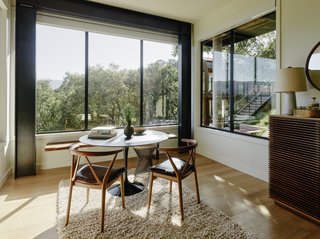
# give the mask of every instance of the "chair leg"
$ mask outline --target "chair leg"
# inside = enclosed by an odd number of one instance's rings
[[[170,179],[170,184],[169,191],[171,195],[172,192],[172,181]]]
[[[178,180],[178,184],[179,196],[179,201],[180,207],[181,219],[183,222],[184,218],[184,211],[183,206],[182,191],[182,184],[181,180]]]
[[[125,208],[125,195],[124,184],[124,180],[123,175],[120,176],[121,190],[122,205],[122,208]]]
[[[160,147],[159,143],[157,143],[156,148],[156,159],[159,160],[159,147]]]
[[[104,232],[104,224],[105,208],[105,198],[106,190],[104,188],[100,191],[102,192],[101,205],[101,232]]]
[[[71,205],[72,193],[73,187],[73,183],[70,179],[69,194],[67,208],[66,217],[66,221],[65,225],[67,226],[69,223],[70,211]]]
[[[89,188],[87,188],[86,200],[86,204],[88,204],[89,200]]]
[[[200,196],[198,184],[197,175],[196,169],[195,168],[194,173],[196,187],[197,201],[197,203],[200,203]]]
[[[150,183],[149,187],[148,200],[148,209],[150,209],[151,202],[152,192],[153,183],[154,177],[152,171],[150,174]]]

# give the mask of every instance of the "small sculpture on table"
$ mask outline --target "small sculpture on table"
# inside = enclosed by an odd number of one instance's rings
[[[134,133],[134,128],[130,125],[132,124],[133,110],[131,106],[129,105],[127,105],[123,110],[123,114],[125,119],[127,123],[127,124],[124,128],[124,133],[126,137],[126,139],[131,139],[131,138]]]

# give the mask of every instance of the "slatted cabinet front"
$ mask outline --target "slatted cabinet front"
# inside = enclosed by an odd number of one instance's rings
[[[269,194],[271,198],[296,210],[302,214],[318,221],[320,218],[320,119],[306,118],[301,118],[286,116],[270,116],[269,172]]]

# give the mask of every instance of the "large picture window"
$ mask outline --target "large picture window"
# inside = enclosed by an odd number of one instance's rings
[[[85,90],[85,36],[84,32],[75,30],[42,25],[38,24],[36,30],[36,71],[37,75],[36,88],[36,128],[37,132],[72,130],[79,130],[84,128],[84,122],[82,119],[85,113],[84,88]]]
[[[178,124],[178,58],[176,53],[177,43],[142,39],[135,37],[126,37],[88,31],[75,30],[39,23],[36,27],[36,59],[37,63],[36,70],[37,75],[36,90],[36,133],[87,130],[93,127],[104,125],[123,126],[125,123],[122,111],[125,105],[130,105],[134,110],[134,124],[147,126],[154,125]]]
[[[275,23],[275,12],[238,27],[227,32],[202,42],[202,102],[201,125],[205,127],[209,127],[234,132],[264,137],[268,137],[269,116],[274,108],[274,98],[272,93],[272,89],[275,77],[276,62],[275,57],[276,28]]]
[[[144,41],[143,48],[143,57],[144,67],[143,71],[144,79],[144,89],[143,94],[144,104],[144,113],[143,121],[145,125],[177,124],[178,106],[178,63],[177,54],[174,53],[174,49],[172,45],[161,43],[146,41]]]
[[[89,88],[88,98],[89,102],[89,128],[104,125],[112,125],[121,126],[123,117],[121,109],[125,104],[130,104],[135,110],[134,114],[136,123],[139,122],[139,88],[140,48],[140,40],[120,37],[94,33],[89,33],[89,45],[88,49],[89,59],[89,78],[88,82]]]

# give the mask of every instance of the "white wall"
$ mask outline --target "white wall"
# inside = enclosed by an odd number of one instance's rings
[[[9,136],[9,109],[8,102],[9,93],[10,61],[10,20],[9,22],[10,14],[10,8],[8,0],[4,1],[0,1],[0,110],[1,108],[0,115],[0,188],[6,180],[11,174],[12,162],[12,158],[9,156],[12,151],[11,150]]]
[[[268,140],[256,139],[224,132],[202,128],[200,127],[200,64],[199,60],[195,60],[194,83],[194,108],[195,126],[194,124],[195,137],[199,142],[199,148],[198,152],[215,160],[266,181],[268,180]],[[312,47],[320,40],[320,31],[318,30],[320,1],[316,0],[301,1],[299,0],[276,0],[277,18],[277,30],[278,44],[277,48],[278,67],[296,66],[300,66],[304,67],[307,56]],[[254,17],[270,11],[274,8],[275,1],[268,0],[262,1],[254,0],[246,1],[233,1],[218,13],[214,13],[205,17],[195,24],[194,28],[195,56],[200,56],[200,42],[250,20]],[[297,93],[297,105],[307,105],[312,95],[320,99],[320,92],[311,88],[310,83],[308,87],[308,92]]]
[[[194,73],[193,77],[195,86],[193,90],[194,98],[194,136],[199,142],[199,146],[197,152],[203,155],[211,158],[217,161],[264,180],[268,180],[268,140],[254,138],[246,136],[238,135],[200,127],[200,116],[201,112],[200,105],[200,60],[195,58],[194,65]],[[257,17],[265,14],[275,9],[274,1],[270,0],[246,0],[244,1],[234,0],[224,7],[203,18],[194,24],[194,46],[195,56],[200,58],[200,42],[247,22]]]
[[[8,7],[7,0],[0,0],[0,9],[8,10],[6,9],[8,9],[7,5]]]
[[[320,33],[319,28],[320,16],[319,12],[320,6],[320,0],[314,0],[301,1],[297,0],[281,0],[279,4],[281,13],[281,67],[296,66],[304,67],[305,65],[306,59],[310,51],[316,43],[320,41]],[[308,91],[306,92],[296,93],[297,97],[297,105],[306,106],[310,101],[312,96],[316,96],[319,101],[320,99],[320,92],[308,84]]]

